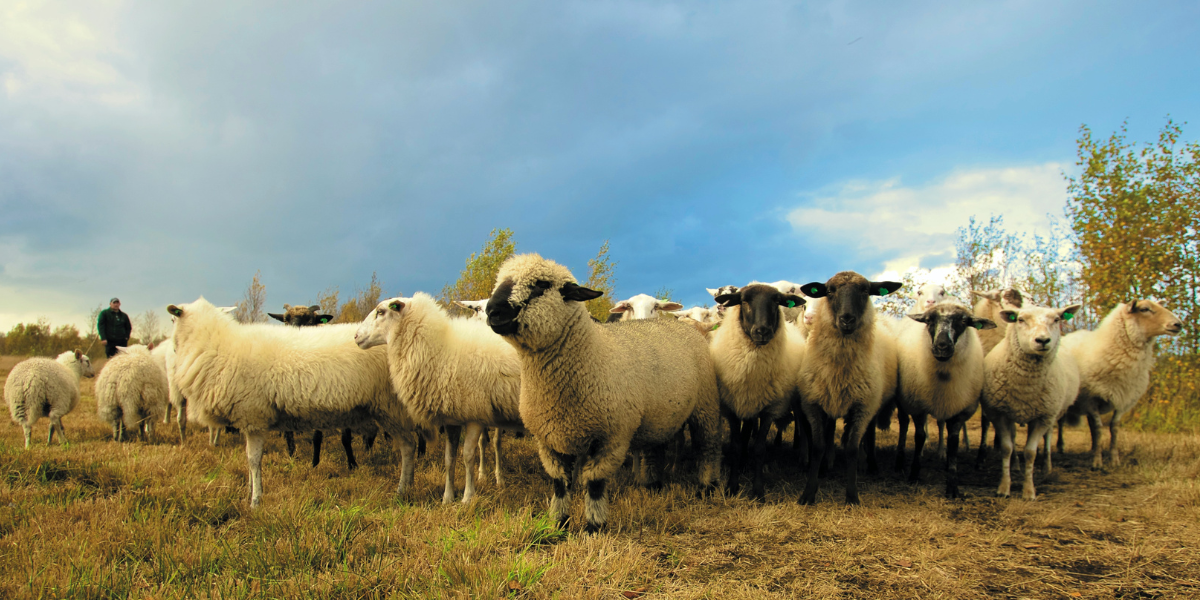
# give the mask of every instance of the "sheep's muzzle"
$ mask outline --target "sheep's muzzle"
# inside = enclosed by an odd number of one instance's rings
[[[517,334],[519,327],[517,320],[520,310],[509,302],[513,289],[513,284],[512,280],[507,280],[498,285],[488,302],[485,310],[487,317],[487,323],[495,333],[504,336]]]

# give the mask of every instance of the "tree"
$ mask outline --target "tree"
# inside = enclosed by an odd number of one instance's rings
[[[341,307],[334,320],[335,323],[357,323],[362,321],[378,304],[382,295],[382,285],[378,278],[377,273],[373,272],[368,286],[357,290],[355,296],[347,300]],[[336,302],[338,292],[334,291],[333,301]]]
[[[139,340],[144,344],[158,343],[164,336],[157,311],[153,310],[147,310],[135,319],[134,330]]]
[[[268,317],[264,311],[266,300],[265,286],[261,282],[261,272],[257,270],[251,282],[246,290],[242,301],[237,304],[233,316],[239,323],[261,323],[266,322]]]
[[[454,283],[444,287],[438,299],[439,303],[452,314],[463,316],[470,316],[471,312],[454,304],[454,300],[476,300],[490,297],[496,282],[496,276],[502,263],[515,254],[516,247],[511,229],[493,229],[479,253],[472,253],[466,261],[466,266]]]
[[[584,304],[592,317],[602,322],[606,321],[614,304],[612,297],[616,284],[615,272],[616,262],[612,261],[608,254],[609,250],[609,241],[605,240],[595,258],[588,261],[589,275],[583,287],[602,292],[604,294]]]
[[[996,289],[1010,285],[1012,281],[1010,270],[1016,256],[1022,252],[1021,238],[1005,232],[1002,215],[992,215],[986,225],[971,217],[967,226],[957,230],[958,238],[956,245],[956,284],[964,300],[970,302],[969,292]]]

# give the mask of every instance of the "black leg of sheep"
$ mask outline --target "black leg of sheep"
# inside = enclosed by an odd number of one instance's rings
[[[957,464],[958,451],[960,446],[959,439],[959,432],[965,429],[965,419],[960,415],[945,422],[948,436],[947,441],[947,460],[946,493],[947,498],[954,499],[962,497],[957,486],[959,482]]]
[[[906,462],[905,451],[910,419],[909,415],[903,410],[898,408],[897,414],[898,426],[898,439],[896,449],[896,457],[894,469],[897,473],[901,473],[905,470]]]
[[[819,486],[820,472],[824,466],[824,458],[826,450],[827,434],[827,418],[819,407],[811,406],[806,406],[804,410],[813,431],[822,434],[810,436],[810,457],[805,488],[799,499],[799,503],[803,505],[810,505],[815,503]]]
[[[312,438],[313,453],[312,458],[312,465],[314,468],[318,466],[320,461],[321,451],[323,443],[323,431],[319,430],[314,430]],[[290,436],[293,432],[285,432]],[[289,448],[289,456],[293,453]]]
[[[754,468],[753,491],[754,499],[760,502],[765,502],[765,486],[764,477],[767,437],[773,419],[764,415],[757,420],[758,424],[754,437]],[[748,423],[755,423],[754,419]]]
[[[355,458],[352,443],[352,431],[349,429],[343,429],[341,437],[341,441],[347,457],[348,469],[352,470],[356,469],[358,465]]]
[[[286,431],[282,434],[284,435],[287,451],[288,456],[290,457],[294,455],[295,449],[294,433],[291,431]]]
[[[908,480],[911,483],[918,483],[923,449],[927,439],[927,419],[928,415],[923,414],[913,415],[914,435],[914,456]]]

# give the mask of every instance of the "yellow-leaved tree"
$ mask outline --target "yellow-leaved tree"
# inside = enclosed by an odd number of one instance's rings
[[[496,275],[502,263],[515,254],[516,246],[511,229],[492,229],[480,252],[471,254],[466,261],[466,266],[456,281],[444,287],[438,299],[439,303],[453,315],[470,316],[471,312],[454,304],[454,300],[477,300],[489,298],[495,285]]]
[[[600,296],[585,303],[587,309],[592,317],[605,323],[614,304],[612,297],[616,284],[615,271],[616,264],[609,256],[609,243],[607,239],[600,248],[595,258],[588,261],[589,275],[583,286],[604,293]]]

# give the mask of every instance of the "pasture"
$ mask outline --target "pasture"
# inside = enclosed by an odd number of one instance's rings
[[[978,416],[971,423],[971,451],[962,468],[965,500],[945,500],[933,426],[921,483],[913,486],[892,470],[896,426],[880,435],[881,474],[860,477],[861,507],[845,507],[840,475],[823,483],[816,507],[795,504],[805,478],[789,452],[777,452],[768,468],[767,503],[722,495],[696,500],[694,486],[672,482],[662,493],[634,488],[627,468],[615,483],[607,532],[582,535],[582,502],[576,492],[571,526],[562,533],[544,516],[550,491],[531,440],[506,438],[508,483],[502,490],[485,478],[472,505],[441,505],[442,453],[437,446],[418,461],[414,491],[400,498],[394,494],[400,459],[382,438],[370,454],[355,440],[361,468],[350,474],[336,436],[327,436],[320,467],[311,468],[309,435],[297,435],[297,456],[287,457],[282,437],[271,433],[263,463],[266,490],[261,510],[248,510],[245,455],[240,436],[226,434],[215,449],[195,425],[181,448],[175,426],[158,426],[156,443],[113,443],[110,429],[96,418],[92,379],[83,381],[83,401],[64,421],[70,446],[45,446],[46,420],[35,426],[35,445],[25,452],[19,427],[7,420],[0,430],[0,597],[7,598],[756,598],[1170,598],[1200,596],[1200,436],[1122,432],[1125,467],[1091,472],[1086,428],[1068,431],[1066,455],[1055,455],[1055,474],[1038,477],[1038,501],[997,499],[998,460],[989,460],[979,472],[972,467],[978,436]],[[18,359],[0,357],[0,382]]]

